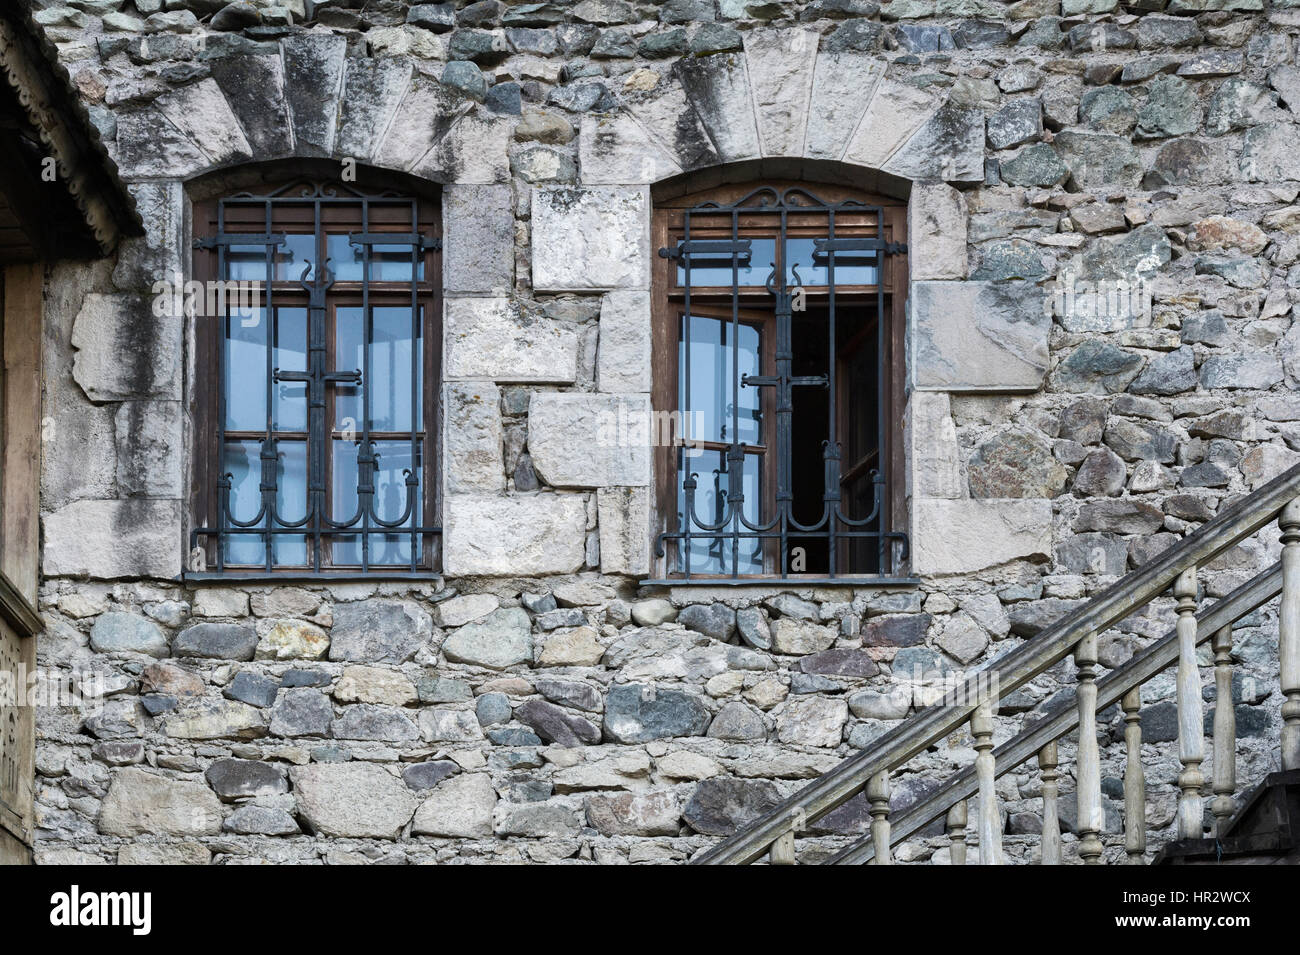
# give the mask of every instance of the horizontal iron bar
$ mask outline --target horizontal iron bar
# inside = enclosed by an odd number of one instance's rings
[[[994,751],[995,778],[1022,766],[1045,746],[1076,730],[1078,725],[1078,705],[1068,701],[1043,716]],[[1282,575],[1280,562],[1248,581],[1210,608],[1197,614],[1197,645],[1210,640],[1214,633],[1276,597],[1281,591]],[[1179,651],[1176,631],[1171,631],[1164,637],[1143,649],[1123,665],[1098,682],[1097,712],[1116,703],[1133,687],[1143,685],[1153,677],[1177,662]],[[902,841],[943,815],[955,804],[976,794],[979,785],[973,765],[951,777],[939,791],[905,811],[891,826],[891,845]],[[865,864],[875,855],[870,837],[866,837],[829,859],[826,864]]]
[[[228,234],[224,233],[194,240],[194,247],[202,249],[208,249],[223,246],[245,245],[264,246],[281,246],[287,244],[287,234]]]
[[[908,251],[906,243],[891,242],[878,238],[818,238],[814,239],[814,256],[825,257],[831,252],[840,253],[858,251],[878,251],[888,255],[897,254]]]
[[[385,569],[385,565],[378,565],[368,572],[356,570],[318,572],[291,570],[279,572],[187,572],[174,579],[177,583],[220,583],[236,581],[277,582],[325,582],[391,580],[412,580],[425,581],[441,579],[442,574],[432,571],[415,572]]]
[[[739,833],[724,840],[692,862],[696,864],[744,864],[758,859],[777,837],[789,830],[792,814],[800,809],[810,823],[852,798],[875,773],[891,771],[968,721],[982,688],[991,679],[1008,694],[1060,661],[1087,635],[1104,631],[1166,590],[1186,567],[1199,567],[1272,521],[1285,505],[1300,495],[1300,464],[1254,492],[1235,501],[1187,537],[1034,637],[991,663],[987,669],[970,675],[957,705],[927,709],[879,739],[870,750],[849,758],[776,806]]]
[[[640,586],[698,587],[713,586],[727,586],[731,587],[748,586],[758,587],[795,585],[806,586],[851,586],[864,587],[917,586],[921,578],[884,576],[872,577],[853,576],[835,577],[761,577],[737,578],[731,577],[711,578],[694,577],[681,579],[671,578],[648,579],[639,581]]]
[[[441,248],[441,240],[427,237],[420,233],[350,233],[349,238],[350,244],[355,246],[372,245],[413,245],[418,246],[422,249],[432,249]]]
[[[659,255],[664,258],[675,259],[693,255],[713,257],[734,255],[749,259],[751,255],[752,239],[735,239],[733,240],[685,240],[670,248],[660,248]]]

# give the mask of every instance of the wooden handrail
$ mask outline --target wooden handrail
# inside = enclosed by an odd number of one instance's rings
[[[1254,492],[1237,500],[1195,531],[1032,638],[967,677],[952,695],[956,702],[923,710],[885,735],[869,749],[845,760],[748,826],[693,859],[692,864],[746,864],[757,860],[777,838],[797,824],[811,823],[855,796],[872,776],[894,770],[968,721],[980,697],[992,686],[1001,699],[1066,657],[1085,636],[1099,634],[1164,592],[1185,569],[1200,567],[1260,529],[1300,494],[1300,464]]]
[[[1018,769],[1045,746],[1074,731],[1078,724],[1078,711],[1073,699],[1065,699],[994,751],[998,776]],[[1141,685],[1176,662],[1178,658],[1177,633],[1171,630],[1166,636],[1138,652],[1126,663],[1098,681],[1097,708],[1101,710],[1118,702],[1130,688]],[[1210,640],[1214,633],[1276,597],[1281,592],[1282,576],[1280,565],[1275,565],[1240,586],[1213,606],[1197,615],[1200,643]],[[978,786],[974,767],[956,773],[943,788],[905,810],[891,825],[891,844],[897,844],[944,815],[954,805],[974,795]],[[861,864],[871,861],[875,849],[867,836],[827,860],[827,864]]]

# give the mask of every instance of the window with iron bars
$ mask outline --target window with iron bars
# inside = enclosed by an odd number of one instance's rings
[[[659,583],[797,580],[802,582],[898,579],[907,559],[899,423],[904,289],[906,285],[905,204],[845,188],[778,182],[725,187],[656,204],[655,401],[662,436],[664,411],[671,412],[675,438],[656,449]]]
[[[436,204],[422,198],[358,189],[354,183],[298,182],[269,192],[244,192],[195,205],[194,275],[207,301],[191,300],[196,344],[195,401],[196,441],[190,569],[191,576],[427,575],[439,566],[435,473],[439,334],[440,237]]]

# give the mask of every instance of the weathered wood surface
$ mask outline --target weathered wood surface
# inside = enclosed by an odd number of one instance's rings
[[[993,751],[993,701],[984,698],[977,706],[971,718],[971,730],[977,755],[975,765],[978,781],[978,812],[979,862],[984,865],[1002,865],[1002,816],[996,793],[995,782],[997,776]]]
[[[980,674],[973,674],[949,697],[957,702],[925,709],[878,740],[872,748],[850,758],[817,779],[735,835],[725,839],[692,860],[693,864],[742,864],[756,861],[787,828],[791,812],[802,808],[811,823],[860,792],[872,775],[899,767],[937,740],[952,732],[969,719],[981,686],[994,679],[1002,696],[1010,693],[1061,660],[1087,635],[1102,632],[1167,589],[1185,568],[1203,565],[1274,519],[1280,510],[1300,493],[1300,469],[1298,465],[1251,494],[1225,507],[1213,519],[1139,569],[1121,579],[1093,599],[998,660]],[[1296,727],[1300,746],[1300,690],[1297,686]]]
[[[1059,865],[1061,861],[1061,837],[1058,800],[1059,794],[1059,781],[1057,744],[1054,740],[1039,750],[1038,759],[1042,782],[1043,804],[1041,847],[1040,861],[1042,865]]]
[[[1139,864],[1143,863],[1146,844],[1146,826],[1145,813],[1146,793],[1145,770],[1141,755],[1142,730],[1140,721],[1141,701],[1141,685],[1127,691],[1120,702],[1124,713],[1125,727],[1126,763],[1124,779],[1125,804],[1124,809],[1125,844],[1129,864]]]
[[[1076,698],[1078,716],[1076,782],[1078,841],[1079,855],[1086,864],[1100,864],[1103,849],[1100,834],[1104,826],[1104,817],[1101,800],[1100,756],[1097,735],[1097,636],[1093,632],[1079,642],[1074,653],[1078,675]]]
[[[1197,622],[1195,617],[1197,584],[1196,567],[1190,567],[1183,571],[1176,580],[1174,589],[1178,617],[1176,627],[1179,646],[1179,660],[1176,678],[1176,698],[1178,725],[1178,752],[1183,768],[1179,775],[1178,830],[1181,838],[1192,839],[1202,837],[1203,806],[1200,791],[1204,781],[1200,766],[1204,759],[1204,722],[1201,681],[1196,657],[1197,635]]]
[[[1232,630],[1230,626],[1215,631],[1212,640],[1215,657],[1215,681],[1216,691],[1213,730],[1213,788],[1215,795],[1210,805],[1215,819],[1214,830],[1216,837],[1221,835],[1236,806],[1234,796],[1236,784],[1236,724],[1232,693]]]
[[[1134,686],[1140,686],[1175,663],[1178,658],[1177,635],[1174,631],[1140,651],[1124,665],[1097,682],[1097,707],[1101,709],[1116,703]],[[998,775],[1019,767],[1050,742],[1057,740],[1077,729],[1077,709],[1074,702],[1067,699],[994,751]],[[1214,630],[1228,625],[1277,596],[1281,592],[1282,571],[1279,564],[1245,583],[1197,617],[1201,633],[1206,640]],[[966,800],[977,792],[975,767],[969,767],[952,777],[942,789],[903,812],[891,824],[891,839],[895,845],[942,816],[958,802]],[[874,850],[869,838],[863,838],[827,861],[832,864],[863,864],[870,860]]]
[[[1284,580],[1279,615],[1279,684],[1285,699],[1281,709],[1283,724],[1281,732],[1281,766],[1284,771],[1300,769],[1300,500],[1292,500],[1283,510],[1279,520],[1283,548],[1281,558]]]

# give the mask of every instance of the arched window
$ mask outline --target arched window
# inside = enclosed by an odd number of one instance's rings
[[[194,313],[196,430],[191,567],[222,575],[265,574],[427,573],[437,567],[435,453],[440,256],[438,208],[426,198],[358,189],[354,183],[299,181],[272,190],[237,192],[194,204],[194,282],[187,286],[185,307]]]
[[[812,580],[892,577],[906,554],[899,461],[903,304],[906,291],[905,204],[840,187],[778,181],[728,186],[656,204],[655,357],[655,410],[675,412],[683,443],[658,449],[657,463],[658,554],[669,579],[771,578]]]

